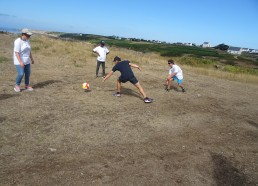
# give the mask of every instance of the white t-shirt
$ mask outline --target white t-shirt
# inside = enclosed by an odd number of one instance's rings
[[[14,65],[20,65],[20,64],[15,54],[15,52],[18,52],[22,61],[23,61],[24,65],[30,64],[30,56],[31,48],[30,44],[28,40],[25,40],[25,41],[20,38],[17,38],[14,42],[14,51],[13,53]]]
[[[179,66],[174,64],[172,68],[170,68],[169,73],[170,75],[174,73],[176,73],[176,75],[175,76],[179,79],[181,79],[179,80],[183,79],[183,73],[180,67]]]
[[[97,58],[98,61],[105,62],[106,60],[106,56],[108,52],[109,54],[109,50],[104,46],[103,47],[99,46],[93,49],[94,52],[98,52],[99,54],[99,56]]]

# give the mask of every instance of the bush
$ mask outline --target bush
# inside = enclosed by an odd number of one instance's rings
[[[224,51],[228,50],[229,46],[224,44],[220,44],[214,47],[215,49],[224,50]]]
[[[202,58],[190,57],[183,57],[178,61],[182,64],[193,66],[198,67],[207,66],[209,65],[213,65],[217,63],[215,60]]]
[[[227,66],[228,65],[235,66],[236,64],[238,64],[233,61],[226,61]]]
[[[226,65],[224,68],[224,72],[225,71],[233,73],[240,73],[247,74],[258,75],[258,70],[256,69],[249,68],[243,67],[239,67],[230,65]]]
[[[171,47],[167,47],[161,52],[161,56],[171,57],[174,56],[182,56],[186,54],[190,54],[197,57],[207,56],[218,57],[219,55],[217,51],[209,49],[196,47],[190,46],[169,46]]]
[[[8,61],[8,58],[4,57],[0,57],[0,63],[3,63]]]

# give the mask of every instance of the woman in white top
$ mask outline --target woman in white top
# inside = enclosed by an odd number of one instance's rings
[[[16,92],[20,92],[21,90],[20,85],[24,75],[25,75],[25,89],[28,91],[33,91],[33,89],[30,85],[30,65],[31,63],[34,64],[34,62],[31,51],[31,47],[29,41],[29,39],[32,34],[28,29],[22,29],[22,36],[14,41],[14,50],[13,54],[14,64],[16,67],[17,71],[16,84],[14,88],[14,89]]]

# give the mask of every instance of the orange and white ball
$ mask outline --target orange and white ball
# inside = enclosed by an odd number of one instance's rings
[[[82,88],[85,90],[89,89],[90,85],[89,87],[89,83],[86,82],[82,84]]]

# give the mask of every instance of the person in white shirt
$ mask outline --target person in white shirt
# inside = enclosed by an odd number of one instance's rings
[[[30,64],[34,64],[34,62],[31,51],[31,47],[29,41],[30,36],[34,33],[31,32],[27,29],[22,29],[22,36],[18,38],[14,41],[14,49],[13,56],[14,64],[16,67],[17,73],[18,73],[16,77],[16,84],[14,88],[15,92],[20,92],[21,90],[20,85],[24,75],[25,75],[25,89],[28,91],[33,91],[33,89],[30,85],[30,77],[31,69]]]
[[[169,91],[171,87],[172,81],[176,80],[179,86],[180,88],[181,86],[182,92],[185,92],[185,90],[182,83],[183,83],[183,74],[182,70],[179,66],[174,63],[174,60],[170,59],[169,58],[168,63],[169,67],[170,65],[169,74],[166,81],[166,90]]]
[[[107,54],[109,54],[109,50],[108,49],[105,45],[105,42],[103,41],[101,41],[100,44],[101,45],[93,49],[93,52],[97,54],[98,55],[97,60],[96,73],[96,77],[98,77],[98,75],[100,64],[102,65],[102,75],[104,79],[105,77],[105,63]]]

